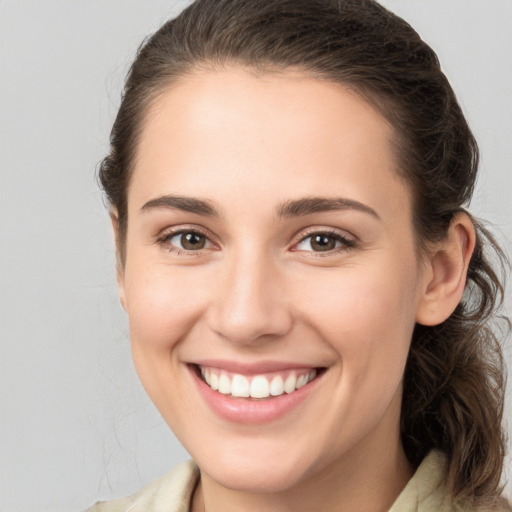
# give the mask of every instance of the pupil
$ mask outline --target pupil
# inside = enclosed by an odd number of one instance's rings
[[[331,250],[335,248],[335,241],[332,236],[324,235],[316,235],[312,241],[312,246],[314,250],[321,251],[326,251]]]
[[[195,250],[203,248],[205,244],[205,240],[203,236],[196,233],[187,233],[182,235],[181,239],[181,243],[184,248],[190,250]]]

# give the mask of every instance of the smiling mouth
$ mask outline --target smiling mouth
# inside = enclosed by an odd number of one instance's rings
[[[266,374],[258,374],[249,376],[225,371],[217,368],[195,365],[197,376],[213,390],[223,395],[229,396],[233,398],[241,398],[258,400],[276,398],[283,395],[289,395],[306,386],[318,377],[321,373],[325,372],[326,368],[315,368],[291,370],[283,372],[274,372]]]

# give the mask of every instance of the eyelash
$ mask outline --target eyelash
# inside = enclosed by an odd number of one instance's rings
[[[356,247],[356,241],[348,238],[344,236],[339,232],[335,230],[325,229],[315,229],[300,238],[300,241],[293,245],[295,247],[309,239],[313,238],[315,236],[322,236],[334,239],[336,243],[337,241],[342,245],[326,251],[308,251],[299,249],[295,249],[296,252],[310,253],[315,255],[313,257],[325,257],[347,251],[355,247]]]
[[[189,234],[192,235],[198,235],[205,238],[210,244],[214,245],[210,238],[208,234],[196,228],[184,228],[182,227],[172,231],[168,231],[163,234],[157,239],[157,243],[163,247],[168,251],[174,253],[178,255],[183,255],[181,254],[196,256],[203,254],[203,250],[190,250],[179,248],[171,244],[170,240],[176,236]]]
[[[295,247],[309,239],[315,236],[322,236],[334,239],[335,243],[339,243],[342,245],[325,251],[311,251],[300,249],[291,249],[295,252],[310,253],[315,255],[315,257],[324,257],[342,252],[348,251],[356,246],[356,241],[348,238],[344,236],[337,231],[328,229],[320,230],[316,229],[309,232],[292,246]],[[180,255],[184,254],[198,256],[203,254],[203,248],[196,250],[181,249],[171,244],[170,240],[175,237],[181,235],[198,235],[206,240],[207,244],[216,245],[211,240],[208,234],[196,228],[179,228],[174,230],[165,232],[157,239],[157,243],[170,252]]]

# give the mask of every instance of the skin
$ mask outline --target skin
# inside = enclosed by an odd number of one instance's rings
[[[443,321],[459,302],[475,237],[469,219],[459,214],[444,241],[434,247],[423,261],[418,260],[412,223],[411,195],[406,183],[398,177],[392,143],[394,130],[379,113],[353,93],[340,86],[293,72],[258,75],[238,68],[192,73],[167,89],[150,109],[144,123],[128,195],[128,223],[125,261],[117,268],[121,299],[129,317],[133,357],[143,385],[161,413],[201,469],[201,481],[194,496],[193,511],[388,510],[413,473],[400,443],[399,424],[403,374],[414,323],[434,324]],[[210,357],[242,362],[285,361],[328,369],[294,411],[262,425],[233,423],[217,416],[199,394],[187,364]],[[367,207],[347,207],[298,215],[278,215],[286,203],[312,197],[347,199]],[[167,206],[155,207],[155,200],[167,195],[199,199],[216,209],[216,216]],[[200,231],[207,239],[203,250],[184,250],[176,230]],[[311,242],[311,234],[328,232],[329,242],[344,236],[331,251],[318,252]]]

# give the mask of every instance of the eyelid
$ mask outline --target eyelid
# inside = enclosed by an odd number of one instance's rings
[[[292,251],[307,253],[312,253],[316,256],[327,256],[348,250],[356,246],[358,241],[356,237],[344,230],[331,227],[314,226],[302,231],[294,237],[294,240],[292,244]],[[293,249],[297,245],[313,235],[319,235],[321,234],[331,236],[342,242],[343,246],[332,250],[323,252],[319,251],[308,251]]]
[[[181,253],[185,253],[188,255],[201,255],[206,251],[218,249],[219,245],[215,240],[215,238],[211,232],[200,226],[191,224],[189,225],[181,225],[164,228],[157,236],[156,243],[162,246],[167,250],[171,252]],[[210,247],[192,251],[176,247],[168,243],[168,240],[173,237],[185,233],[196,233],[206,238],[211,243],[213,247]]]
[[[292,251],[307,253],[312,253],[316,256],[326,256],[349,250],[355,246],[358,241],[356,237],[347,231],[332,227],[316,226],[312,226],[302,230],[294,236],[291,246]],[[165,228],[157,235],[156,242],[161,245],[167,250],[171,252],[184,253],[188,255],[202,255],[205,251],[216,250],[220,248],[215,236],[208,230],[201,226],[193,224],[183,224]],[[309,251],[294,249],[299,243],[316,234],[322,234],[331,236],[342,242],[343,246],[332,250],[323,252],[319,251]],[[197,233],[206,238],[214,246],[192,251],[176,247],[168,243],[169,239],[182,233]]]

